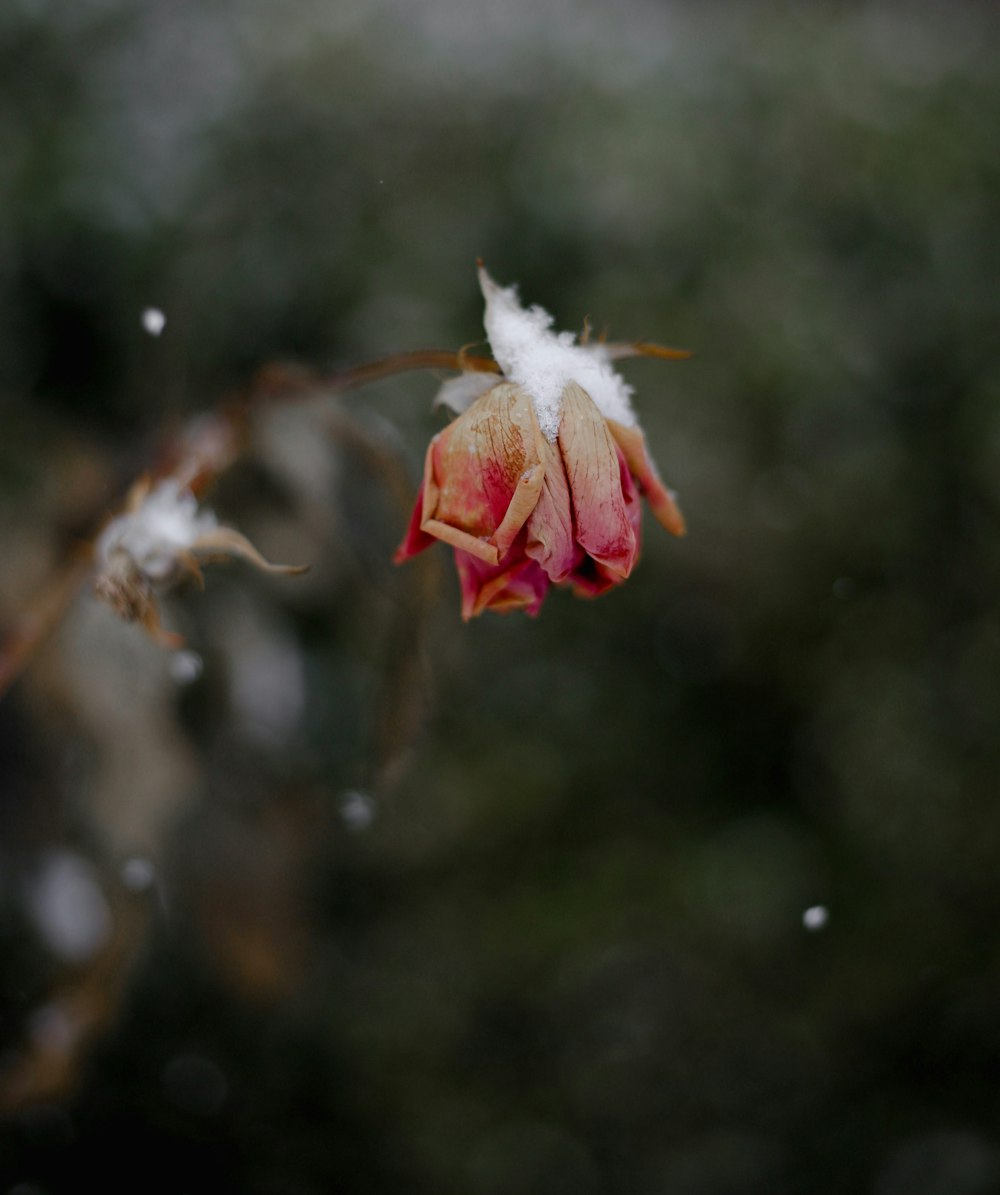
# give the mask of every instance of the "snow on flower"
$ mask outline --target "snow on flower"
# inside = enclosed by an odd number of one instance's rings
[[[479,275],[486,306],[484,321],[493,354],[504,377],[468,373],[444,385],[438,400],[459,411],[458,417],[433,439],[427,450],[423,482],[408,531],[395,557],[401,563],[439,539],[453,547],[462,590],[462,614],[466,620],[489,608],[501,611],[520,608],[536,615],[551,584],[569,586],[582,596],[597,596],[628,577],[639,555],[641,492],[657,518],[672,535],[684,534],[683,518],[650,459],[630,402],[631,390],[611,366],[611,355],[604,345],[577,344],[571,333],[554,333],[551,316],[539,307],[522,308],[514,288],[500,288],[481,267]]]
[[[181,637],[161,629],[156,598],[156,591],[167,587],[189,574],[202,583],[201,564],[233,557],[242,558],[264,572],[295,574],[306,571],[300,568],[270,564],[238,530],[220,525],[213,512],[200,508],[196,497],[179,481],[170,477],[153,486],[145,479],[136,484],[128,497],[125,511],[107,524],[95,544],[96,573],[93,585],[98,596],[127,621],[138,621],[156,640],[169,647],[181,646]]]
[[[197,498],[170,478],[144,493],[133,494],[130,510],[114,519],[105,528],[97,542],[98,559],[108,565],[119,555],[129,559],[138,571],[153,581],[164,581],[176,570],[180,556],[191,551],[201,537],[214,533],[218,528],[217,519],[211,511],[199,511]]]

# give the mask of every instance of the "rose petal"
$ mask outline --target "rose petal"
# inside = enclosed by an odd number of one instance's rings
[[[429,488],[433,489],[435,503],[436,501],[436,486],[433,481],[433,462],[434,440],[432,440],[425,454],[423,482],[417,496],[409,525],[403,540],[394,554],[393,559],[395,563],[400,564],[424,550],[436,541],[434,537],[422,529],[425,508]]]
[[[436,542],[435,537],[423,531],[421,527],[422,518],[423,496],[421,491],[417,497],[406,534],[393,556],[394,563],[400,564],[415,556]]]
[[[642,430],[637,427],[628,427],[609,419],[608,426],[616,442],[624,454],[630,470],[635,477],[654,515],[667,531],[677,536],[685,535],[685,521],[672,493],[664,485],[648,452]]]
[[[591,398],[576,383],[570,382],[563,391],[563,405],[558,441],[571,494],[575,525],[575,539],[589,556],[623,578],[628,576],[635,561],[637,549],[636,538],[623,492],[620,455],[604,418]]]
[[[559,582],[568,576],[581,553],[574,542],[572,506],[570,492],[562,459],[556,446],[543,438],[544,482],[536,505],[526,524],[527,534],[525,553],[539,564],[552,581]]]
[[[538,564],[524,556],[522,540],[514,545],[503,564],[495,566],[486,565],[480,558],[456,550],[455,557],[462,593],[462,618],[466,621],[488,609],[500,612],[521,609],[532,615],[537,614],[549,586],[549,580]]]
[[[576,597],[593,598],[601,595],[617,585],[622,584],[626,578],[586,556],[581,563],[568,578],[567,582],[572,588]]]
[[[540,451],[543,441],[531,401],[521,388],[502,382],[480,398],[431,442],[425,472],[420,530],[493,565],[499,563],[536,505],[545,475]],[[413,534],[413,528],[399,551],[403,559],[411,546],[419,551],[425,544]]]

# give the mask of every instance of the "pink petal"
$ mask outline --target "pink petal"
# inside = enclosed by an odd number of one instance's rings
[[[418,554],[437,541],[434,537],[421,529],[423,502],[423,495],[422,491],[418,494],[407,532],[393,556],[394,563],[400,564]]]
[[[521,608],[531,615],[537,615],[550,583],[549,579],[537,563],[523,555],[523,541],[515,545],[502,564],[495,566],[488,565],[478,558],[462,551],[456,551],[455,557],[462,593],[462,618],[466,621],[488,609],[503,612]]]
[[[623,575],[586,556],[582,556],[567,579],[577,596],[589,598],[598,596],[627,579]],[[633,563],[638,560],[641,540],[641,518],[642,510],[639,495],[623,454],[616,444],[622,490],[622,494],[630,524],[635,538],[635,555]]]
[[[588,557],[582,563],[567,580],[576,596],[586,598],[598,597],[618,585],[622,584],[625,579],[621,574],[615,573]]]
[[[637,427],[628,427],[608,419],[608,427],[616,442],[623,452],[628,465],[657,520],[671,533],[678,536],[685,535],[685,524],[683,516],[672,494],[663,483],[648,452],[642,430]]]
[[[530,398],[520,387],[502,382],[484,394],[432,441],[427,454],[418,525],[415,518],[395,558],[402,560],[427,546],[424,536],[437,538],[490,564],[498,565],[535,507],[545,478],[541,455],[544,443]]]
[[[562,460],[557,447],[543,438],[544,481],[538,501],[526,524],[527,536],[525,554],[536,561],[553,582],[562,581],[571,571],[581,553],[574,541],[572,506],[570,492]]]
[[[622,578],[629,576],[637,555],[636,537],[623,491],[621,455],[603,417],[591,398],[576,383],[570,382],[563,392],[563,409],[558,439],[571,494],[575,525],[575,539],[591,558]]]
[[[418,554],[435,542],[435,537],[422,530],[421,524],[424,518],[424,510],[427,500],[428,490],[432,492],[436,502],[436,486],[433,480],[433,461],[434,441],[432,441],[425,455],[424,476],[420,491],[418,493],[409,526],[403,540],[394,554],[393,559],[395,563],[400,564]]]

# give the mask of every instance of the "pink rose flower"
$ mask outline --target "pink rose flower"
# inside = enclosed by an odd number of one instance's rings
[[[502,290],[481,270],[491,345],[507,380],[478,374],[471,388],[484,390],[430,443],[426,455],[423,482],[407,534],[396,553],[396,562],[405,561],[439,540],[453,547],[462,590],[462,615],[465,621],[485,610],[523,610],[535,616],[551,584],[571,587],[580,596],[595,597],[628,578],[639,556],[642,494],[660,523],[675,536],[684,534],[684,521],[672,495],[659,478],[629,404],[627,387],[611,368],[602,346],[578,345],[547,330],[551,319],[537,308],[524,312],[512,290]],[[580,382],[590,383],[600,402]]]

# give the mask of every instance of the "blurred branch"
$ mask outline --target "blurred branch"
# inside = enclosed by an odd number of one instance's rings
[[[118,895],[112,897],[114,933],[109,943],[87,962],[71,969],[28,1015],[22,1040],[0,1072],[0,1116],[41,1102],[66,1098],[78,1085],[91,1047],[116,1017],[150,925],[148,904]],[[252,850],[238,872],[252,878],[232,895],[227,884],[209,885],[198,903],[198,917],[219,973],[246,993],[265,999],[286,992],[301,968],[305,932],[293,891],[283,885],[284,878],[300,875],[316,839],[316,827],[301,825],[301,802],[284,803],[268,824],[269,851],[258,857],[273,864],[275,839],[281,840],[279,881],[253,867],[258,855]],[[277,366],[262,369],[240,399],[224,401],[214,412],[194,417],[157,447],[145,476],[145,491],[153,481],[172,477],[199,495],[242,457],[249,443],[251,419],[268,406],[346,391],[411,368],[459,368],[459,353],[405,353],[330,376]],[[399,600],[389,604],[372,739],[361,778],[366,791],[380,791],[393,782],[423,721],[427,690],[424,645],[425,617],[431,603],[431,585],[408,585]],[[94,567],[96,535],[52,576],[4,642],[0,654],[0,692],[10,686],[60,621]],[[412,486],[403,463],[384,442],[336,407],[324,407],[321,414],[327,435],[367,470],[405,519],[412,501]],[[474,360],[476,369],[496,371],[493,362]],[[116,505],[127,510],[130,500],[127,495]]]
[[[243,395],[222,402],[213,412],[191,418],[177,435],[164,437],[144,475],[152,482],[171,478],[200,498],[215,480],[241,458],[249,440],[250,422],[259,409],[273,404],[298,402],[324,394],[341,394],[408,371],[441,369],[499,374],[501,368],[490,358],[469,355],[464,349],[457,352],[445,350],[420,350],[393,354],[355,367],[327,374],[281,364],[269,364],[260,369]],[[0,698],[5,694],[49,635],[55,630],[90,573],[98,526],[77,556],[45,583],[29,606],[0,642]],[[644,356],[665,359],[686,359],[690,353],[644,341],[606,344],[602,347],[610,359]]]
[[[48,580],[16,623],[0,644],[0,698],[4,694],[25,667],[34,653],[57,627],[88,576],[91,568],[92,545],[88,545],[77,556],[64,565]]]
[[[190,419],[177,434],[166,436],[154,452],[146,474],[152,482],[173,477],[199,497],[242,457],[247,445],[251,419],[261,409],[273,404],[304,401],[317,395],[343,393],[401,373],[417,370],[447,369],[499,373],[499,368],[493,360],[444,350],[402,352],[352,368],[327,374],[276,364],[266,366],[259,371],[244,394],[222,402],[216,410]],[[0,641],[0,698],[4,695],[49,636],[55,631],[90,574],[98,526],[85,544],[41,588]]]

